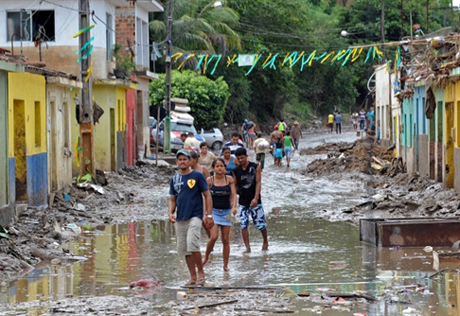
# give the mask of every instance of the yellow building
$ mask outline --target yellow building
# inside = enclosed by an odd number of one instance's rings
[[[46,90],[45,77],[28,73],[8,73],[8,147],[10,194],[16,203],[21,203],[33,206],[46,205],[48,189],[47,158],[47,141]]]
[[[104,113],[94,127],[94,144],[95,150],[96,168],[105,171],[117,171],[125,165],[126,161],[126,89],[135,87],[131,81],[118,79],[107,79],[105,80],[95,80],[93,86],[93,97],[95,102],[103,109]],[[72,140],[72,148],[78,148],[77,140],[79,133],[79,126],[77,123],[74,111],[72,114],[72,135],[75,135]],[[77,155],[73,155],[72,167],[74,176],[79,174],[78,159]]]

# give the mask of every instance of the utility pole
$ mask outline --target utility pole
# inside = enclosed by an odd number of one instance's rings
[[[165,60],[166,65],[165,74],[165,94],[166,106],[168,111],[167,115],[165,119],[165,129],[163,134],[164,138],[163,149],[164,153],[169,153],[170,149],[171,139],[170,140],[171,130],[171,76],[172,66],[171,62],[172,46],[172,38],[173,16],[174,0],[169,0],[168,7],[168,20],[167,29],[168,33],[167,38],[167,52]]]
[[[385,0],[381,0],[381,19],[380,23],[381,31],[381,49],[383,53],[383,61],[385,61],[385,53],[384,49],[385,37]]]
[[[401,37],[405,36],[404,35],[404,23],[403,12],[404,8],[403,1],[405,0],[401,0]]]
[[[81,80],[83,83],[83,89],[81,90],[80,125],[80,130],[82,153],[80,175],[82,176],[90,173],[95,177],[95,164],[94,141],[93,133],[94,129],[93,114],[92,89],[92,76],[89,77],[89,80],[85,80],[88,74],[88,70],[91,64],[91,55],[88,55],[87,58],[81,60],[80,64]],[[88,28],[90,24],[90,11],[89,0],[79,0],[79,25],[80,29]],[[84,46],[90,39],[90,30],[80,35],[79,40],[80,48]],[[82,50],[80,57],[84,56],[86,51]]]
[[[413,38],[413,27],[412,12],[412,0],[410,0],[410,35],[412,41]]]
[[[429,32],[429,0],[426,0],[426,33],[424,34],[428,34]]]

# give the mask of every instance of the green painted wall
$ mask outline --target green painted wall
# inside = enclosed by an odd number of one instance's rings
[[[7,183],[8,175],[8,142],[7,144],[8,136],[7,132],[8,126],[7,122],[8,116],[7,83],[7,72],[0,70],[0,209],[8,204],[8,181]]]

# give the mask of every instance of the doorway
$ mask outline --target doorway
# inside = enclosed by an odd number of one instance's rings
[[[446,128],[445,132],[446,138],[446,186],[450,188],[454,186],[455,173],[454,164],[454,143],[452,135],[452,130],[454,126],[454,104],[455,103],[451,102],[446,104]]]
[[[15,169],[15,174],[16,202],[27,201],[27,171],[26,148],[26,137],[25,104],[24,100],[14,100],[13,102],[14,112],[13,116],[14,122],[14,147]]]
[[[116,144],[115,139],[115,109],[111,108],[110,111],[110,151],[111,167],[111,171],[116,171],[116,161],[115,156],[116,152],[115,148]]]

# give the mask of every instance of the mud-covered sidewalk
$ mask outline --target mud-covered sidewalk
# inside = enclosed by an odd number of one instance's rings
[[[79,188],[75,184],[51,195],[49,208],[38,208],[30,207],[22,212],[16,223],[4,228],[3,234],[0,238],[0,280],[9,280],[19,273],[24,274],[33,269],[33,265],[43,261],[58,264],[75,262],[82,259],[75,256],[62,246],[69,240],[77,239],[86,225],[92,225],[96,227],[104,227],[115,222],[123,222],[145,220],[151,220],[168,203],[165,195],[171,175],[175,173],[175,168],[162,161],[161,165],[156,167],[154,162],[147,162],[135,167],[125,167],[118,173],[106,173],[100,181],[102,185],[91,187]],[[166,189],[160,191],[161,186]]]

